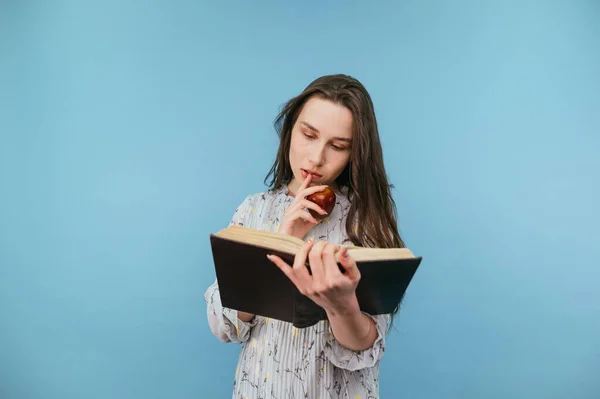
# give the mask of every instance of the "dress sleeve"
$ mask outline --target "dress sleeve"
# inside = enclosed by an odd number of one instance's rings
[[[224,307],[222,306],[217,280],[209,286],[204,295],[207,306],[207,314],[209,326],[213,334],[221,341],[239,343],[247,341],[250,335],[250,330],[256,323],[256,318],[249,322],[244,322],[238,318],[238,311]],[[248,222],[250,216],[254,210],[253,196],[248,196],[237,208],[228,226],[234,225],[243,226]]]
[[[390,319],[390,315],[384,315],[368,316],[374,319],[378,334],[374,344],[369,348],[359,351],[349,349],[341,345],[334,336],[330,324],[326,331],[322,334],[324,341],[324,354],[336,367],[352,371],[358,370],[371,367],[377,364],[383,356],[385,349],[385,336],[387,332]]]

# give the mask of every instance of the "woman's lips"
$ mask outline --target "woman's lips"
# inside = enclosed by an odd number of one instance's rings
[[[314,180],[318,179],[322,177],[323,176],[314,172],[309,172],[308,170],[302,169],[301,170],[301,171],[303,179],[306,179],[309,173],[312,174]]]

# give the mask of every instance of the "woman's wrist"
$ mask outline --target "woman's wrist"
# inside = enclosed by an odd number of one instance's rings
[[[237,314],[238,319],[244,322],[250,322],[255,316],[254,314],[238,311]]]
[[[378,333],[373,318],[364,313],[360,311],[345,315],[338,315],[328,316],[330,325],[334,336],[341,346],[351,350],[364,350],[372,346],[376,340]]]
[[[326,309],[325,310],[329,318],[330,317],[341,317],[356,316],[362,314],[356,295],[351,296],[345,303],[339,304],[337,306]]]

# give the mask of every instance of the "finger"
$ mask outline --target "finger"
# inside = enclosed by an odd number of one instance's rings
[[[302,281],[307,282],[310,278],[309,270],[306,266],[307,262],[307,258],[310,251],[314,244],[314,242],[310,237],[301,249],[296,255],[294,261],[293,270],[296,277]]]
[[[307,199],[298,197],[286,210],[286,213],[290,213],[308,208],[315,210],[315,211],[324,215],[327,215],[327,212],[317,204]]]
[[[322,255],[323,250],[327,242],[322,241],[318,241],[310,251],[309,256],[309,261],[313,276],[313,280],[318,283],[322,282],[324,279],[324,275]]]
[[[307,211],[301,209],[299,210],[298,210],[292,214],[292,220],[299,219],[315,224],[315,225],[319,223],[319,221],[315,218]]]
[[[322,255],[324,275],[327,277],[334,277],[337,275],[341,274],[338,264],[335,258],[335,253],[338,248],[335,244],[328,243],[325,247]]]
[[[340,253],[340,263],[342,267],[345,271],[345,273],[350,279],[355,280],[360,280],[360,272],[357,266],[355,261],[348,252],[346,248],[343,248]]]
[[[272,255],[270,254],[266,257],[279,268],[292,282],[296,287],[300,289],[298,281],[294,273],[293,268],[279,257],[276,255]]]
[[[298,269],[305,265],[307,260],[308,255],[314,243],[314,241],[310,237],[304,244],[301,249],[297,253],[294,260],[294,269]]]
[[[325,185],[317,185],[319,186],[314,186],[306,188],[302,191],[300,190],[298,191],[299,195],[300,198],[304,198],[312,194],[323,191],[329,186]]]
[[[309,173],[302,183],[298,190],[298,194],[299,193],[303,192],[301,191],[307,188],[312,180],[312,174]]]
[[[300,204],[306,208],[308,208],[314,210],[319,213],[323,215],[327,215],[327,212],[321,207],[315,203],[309,200],[305,199],[300,202]]]

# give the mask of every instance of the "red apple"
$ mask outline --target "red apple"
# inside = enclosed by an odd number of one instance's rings
[[[323,209],[330,215],[336,203],[336,196],[333,190],[327,187],[322,191],[318,192],[312,194],[307,197],[308,200],[315,203]],[[309,211],[313,217],[314,217],[318,220],[326,217],[329,215],[322,215],[311,209]]]

